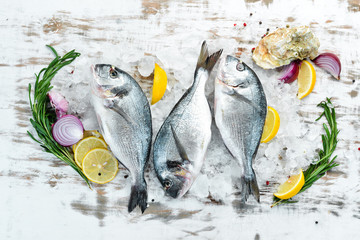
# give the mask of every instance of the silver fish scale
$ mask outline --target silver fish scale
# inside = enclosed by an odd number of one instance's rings
[[[149,157],[152,137],[152,125],[150,108],[149,103],[144,93],[138,84],[129,74],[114,66],[109,64],[98,64],[92,67],[94,78],[91,84],[93,96],[93,103],[99,124],[105,140],[116,158],[130,171],[132,182],[130,197],[128,205],[129,213],[139,206],[143,213],[147,207],[147,185],[144,176],[145,167]]]
[[[189,159],[192,164],[193,171],[198,171],[202,164],[206,150],[206,143],[211,137],[211,114],[208,103],[204,94],[204,87],[205,81],[197,79],[196,82],[189,92],[189,93],[177,107],[172,112],[164,124],[164,128],[170,128],[171,125],[180,139],[185,139],[182,143],[187,150],[189,155]],[[180,158],[178,151],[176,149],[176,145],[170,130],[163,133],[168,135],[169,141],[166,142],[166,147],[162,148],[167,157],[162,159],[164,160],[170,159],[175,156]],[[205,71],[202,77],[207,79],[208,75]]]
[[[267,106],[265,95],[260,82],[255,73],[245,64],[233,57],[228,56],[223,63],[216,79],[215,90],[215,119],[223,140],[226,146],[237,161],[243,166],[244,170],[242,178],[242,198],[245,202],[250,193],[254,194],[255,198],[259,201],[259,192],[256,180],[256,176],[252,167],[252,163],[255,158],[260,141],[266,116]]]
[[[143,172],[149,149],[149,139],[151,139],[151,120],[150,109],[146,110],[147,101],[146,97],[141,97],[141,95],[137,92],[142,90],[137,86],[135,85],[128,95],[118,100],[117,107],[121,108],[129,117],[133,121],[130,123],[115,111],[104,106],[104,101],[106,100],[94,96],[93,101],[96,113],[106,141],[110,147],[113,153],[124,166],[130,170],[134,179],[138,179]]]

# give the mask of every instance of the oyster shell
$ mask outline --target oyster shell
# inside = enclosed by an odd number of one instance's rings
[[[318,50],[320,43],[318,39],[308,26],[299,26],[301,27],[287,28],[280,28],[261,39],[258,45],[255,49],[252,57],[256,64],[265,69],[271,69],[285,65],[289,64],[292,60],[308,58],[313,59],[318,55]]]

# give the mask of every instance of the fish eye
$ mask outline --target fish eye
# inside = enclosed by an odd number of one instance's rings
[[[169,180],[165,180],[164,183],[164,185],[167,189],[171,187],[172,186],[172,182]]]
[[[116,78],[118,75],[117,71],[115,69],[111,68],[109,74],[111,78]]]
[[[242,62],[238,62],[236,66],[236,69],[239,71],[243,71],[245,68]]]

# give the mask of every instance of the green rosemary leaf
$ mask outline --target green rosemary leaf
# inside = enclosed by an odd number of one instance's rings
[[[326,100],[318,104],[318,106],[323,108],[323,111],[319,117],[315,121],[320,120],[324,115],[328,124],[327,126],[324,122],[323,126],[325,133],[321,137],[323,144],[323,149],[318,152],[319,160],[313,163],[303,172],[305,180],[305,182],[299,193],[303,192],[309,188],[318,180],[326,174],[326,172],[339,165],[339,164],[334,162],[337,157],[338,156],[334,156],[330,161],[331,156],[335,150],[338,141],[337,138],[339,131],[337,128],[336,116],[335,109],[332,104],[330,98],[326,98]],[[284,200],[274,197],[272,207],[283,204],[288,203],[292,203],[296,201],[288,200]]]
[[[37,140],[28,130],[27,132],[31,139],[38,143],[47,152],[51,153],[61,160],[63,161],[73,168],[84,180],[91,189],[91,186],[89,181],[76,164],[68,148],[61,146],[53,139],[51,131],[51,125],[56,121],[55,113],[48,108],[49,100],[47,94],[52,89],[51,82],[53,78],[61,68],[73,62],[73,61],[81,55],[73,50],[65,54],[63,57],[59,56],[55,49],[51,46],[47,45],[55,55],[55,57],[47,67],[40,70],[39,74],[35,74],[36,79],[34,84],[33,95],[31,97],[32,89],[32,85],[29,83],[29,102],[33,117],[30,121],[38,136]]]

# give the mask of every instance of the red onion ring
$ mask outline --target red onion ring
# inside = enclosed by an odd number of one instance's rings
[[[299,71],[299,61],[295,60],[296,61],[293,61],[289,64],[283,67],[283,68],[281,72],[281,76],[280,76],[279,80],[285,83],[290,83],[297,79]]]
[[[330,73],[333,76],[337,79],[339,80],[340,79],[341,67],[341,63],[339,59],[335,54],[331,53],[322,53],[313,60],[312,60],[316,65]]]
[[[82,124],[80,120],[76,117],[72,115],[64,115],[56,121],[52,128],[52,134],[55,141],[61,145],[67,147],[72,145],[76,143],[83,138],[83,133],[84,129]]]

